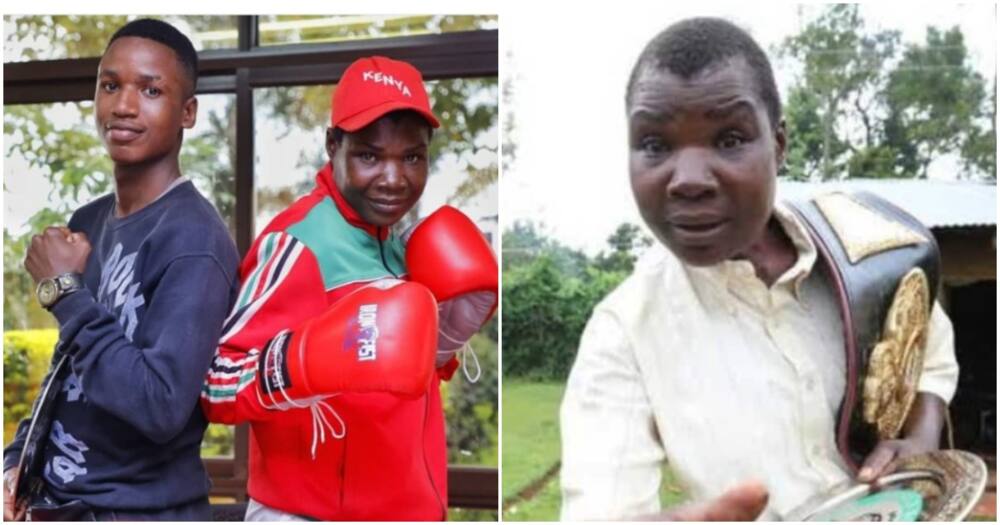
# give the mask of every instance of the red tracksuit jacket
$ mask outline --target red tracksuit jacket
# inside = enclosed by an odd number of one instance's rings
[[[274,218],[252,245],[240,268],[241,292],[226,324],[202,393],[201,403],[209,422],[232,424],[251,422],[248,490],[250,497],[272,508],[320,520],[441,520],[447,516],[447,458],[440,381],[450,379],[458,363],[454,359],[441,368],[424,397],[409,401],[387,394],[342,394],[325,400],[345,422],[346,435],[336,440],[327,433],[325,442],[316,444],[315,459],[311,452],[314,437],[313,416],[308,408],[273,409],[271,400],[258,389],[258,358],[266,343],[281,330],[296,328],[360,286],[377,279],[406,275],[403,245],[387,228],[377,228],[364,222],[339,193],[333,181],[330,163],[318,173],[314,190]]]

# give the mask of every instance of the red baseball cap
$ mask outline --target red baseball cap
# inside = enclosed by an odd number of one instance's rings
[[[333,92],[332,99],[331,125],[349,132],[357,131],[389,112],[405,109],[414,110],[423,116],[434,129],[441,125],[431,110],[421,73],[410,64],[380,56],[373,56],[358,59],[347,68]]]

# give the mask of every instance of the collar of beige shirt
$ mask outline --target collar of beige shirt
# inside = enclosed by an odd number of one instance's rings
[[[796,298],[801,298],[801,290],[802,284],[816,265],[817,257],[817,250],[806,228],[792,211],[778,202],[774,209],[774,215],[792,242],[798,254],[796,262],[774,282],[772,288],[786,288],[793,292]],[[751,263],[746,260],[727,260],[715,265],[703,267],[685,266],[686,271],[695,278],[717,283],[731,292],[747,289],[748,281],[759,281]]]

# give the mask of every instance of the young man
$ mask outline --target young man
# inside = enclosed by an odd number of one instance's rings
[[[184,129],[194,127],[196,116],[197,55],[189,39],[168,24],[142,18],[125,25],[113,35],[100,62],[95,97],[95,123],[114,165],[115,191],[77,210],[66,227],[51,227],[33,237],[24,265],[38,285],[39,300],[58,320],[60,340],[52,363],[67,355],[68,363],[45,381],[61,381],[62,387],[44,415],[51,416],[51,429],[42,443],[42,463],[37,472],[23,472],[41,488],[23,508],[12,497],[30,421],[23,421],[12,444],[4,450],[5,519],[38,519],[77,520],[210,520],[208,497],[209,482],[198,452],[207,423],[198,405],[199,392],[224,320],[235,295],[238,254],[224,224],[214,207],[180,173],[178,158]]]
[[[749,35],[732,24],[718,19],[690,19],[669,27],[649,43],[635,66],[627,89],[631,183],[642,217],[661,243],[639,262],[633,275],[596,308],[584,332],[561,410],[563,518],[572,520],[624,518],[657,512],[661,466],[666,460],[698,505],[667,514],[671,519],[754,519],[778,519],[817,492],[856,475],[856,449],[847,449],[845,416],[853,410],[859,371],[850,344],[857,333],[845,328],[839,301],[843,289],[827,278],[828,245],[819,245],[803,217],[774,202],[775,182],[787,142],[777,91],[768,59]],[[868,450],[857,476],[867,482],[888,470],[895,459],[937,448],[946,404],[954,393],[957,379],[951,325],[939,306],[928,304],[922,315],[929,315],[917,397],[901,429]],[[898,228],[900,223],[881,218],[888,228]],[[859,292],[860,299],[871,297],[870,289]],[[726,491],[751,478],[757,481]]]
[[[491,315],[497,299],[497,263],[482,235],[468,219],[452,208],[439,209],[403,238],[391,229],[416,203],[424,190],[429,170],[428,148],[433,128],[438,127],[419,72],[409,64],[379,56],[357,60],[344,73],[333,94],[331,125],[325,137],[330,162],[318,172],[314,189],[272,220],[255,242],[241,267],[242,290],[227,323],[201,398],[209,420],[231,424],[251,421],[247,520],[444,520],[447,508],[447,464],[440,381],[450,379],[457,364],[454,354]]]

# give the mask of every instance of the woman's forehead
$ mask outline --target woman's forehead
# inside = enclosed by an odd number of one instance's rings
[[[756,91],[752,75],[748,67],[730,63],[703,71],[689,78],[683,78],[668,71],[647,70],[637,80],[628,115],[662,116],[666,118],[678,113],[697,112],[709,117],[722,116],[730,111],[748,107],[754,110],[763,109],[763,105]]]

